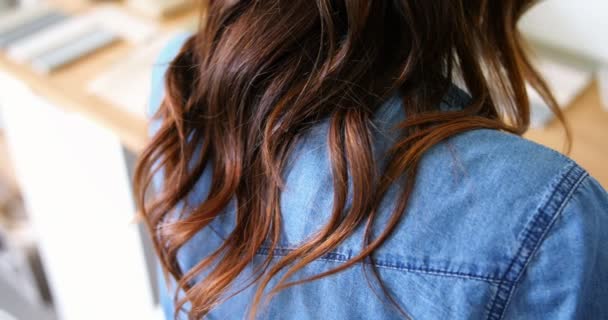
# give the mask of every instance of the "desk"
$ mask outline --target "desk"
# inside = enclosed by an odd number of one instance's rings
[[[78,112],[114,132],[130,151],[138,152],[145,144],[147,139],[145,119],[109,103],[87,91],[87,85],[102,72],[128,53],[131,48],[124,42],[118,42],[110,47],[99,51],[65,68],[60,69],[47,76],[37,74],[28,67],[14,63],[0,52],[0,69],[26,85],[36,94],[68,112]],[[163,22],[160,26],[161,31],[172,30],[190,20],[194,18],[196,13],[192,13],[172,18]],[[95,8],[93,6],[71,1],[53,1],[68,12],[79,13]]]

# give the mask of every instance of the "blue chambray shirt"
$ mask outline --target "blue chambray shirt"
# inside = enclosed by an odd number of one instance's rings
[[[587,172],[565,156],[517,136],[492,130],[474,130],[454,137],[432,148],[424,158],[406,216],[383,246],[373,255],[373,261],[390,293],[413,319],[608,319],[608,194]],[[331,213],[333,191],[326,140],[328,124],[322,122],[309,130],[295,148],[285,172],[286,188],[281,197],[283,220],[283,237],[275,255],[284,255],[322,225]],[[333,276],[287,289],[279,293],[258,317],[264,319],[399,319],[401,315],[388,303],[378,298],[368,286],[361,267],[357,266]],[[182,248],[178,256],[180,265],[187,270],[220,245],[234,225],[234,206],[229,209]],[[358,230],[331,253],[305,267],[290,280],[301,279],[334,268],[361,251],[362,230]],[[375,116],[374,152],[380,156],[394,141],[390,127],[404,118],[399,98],[387,101]],[[153,72],[150,114],[157,109],[163,97],[163,76],[168,64],[177,53],[188,35],[184,34],[176,38],[165,48]],[[250,287],[217,307],[208,315],[208,319],[244,319],[256,287]],[[440,107],[447,110],[460,107],[468,96],[454,86]],[[189,197],[193,202],[205,200],[211,177],[208,169]],[[386,221],[397,193],[396,187],[384,199],[380,216],[376,224],[379,232]],[[172,296],[161,281],[161,300],[167,319],[173,319]],[[269,249],[261,249],[254,264],[262,261]],[[239,278],[245,280],[252,270],[247,269]],[[150,131],[154,132],[159,124],[151,122]]]

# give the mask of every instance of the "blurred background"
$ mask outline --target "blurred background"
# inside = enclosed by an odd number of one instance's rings
[[[156,279],[158,275],[150,245],[139,224],[134,223],[135,211],[131,190],[133,161],[146,143],[147,129],[146,112],[152,66],[169,62],[157,60],[159,52],[170,39],[181,33],[194,31],[198,24],[198,12],[190,0],[79,1],[75,0],[0,0],[0,319],[72,320],[91,319],[162,319],[157,297]],[[545,0],[525,15],[520,27],[530,43],[534,63],[545,77],[561,105],[572,130],[573,144],[570,155],[601,182],[604,187],[608,187],[608,24],[608,2],[604,0]],[[532,128],[526,137],[559,151],[564,151],[564,130],[532,91]]]

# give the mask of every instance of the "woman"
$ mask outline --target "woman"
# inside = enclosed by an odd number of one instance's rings
[[[529,124],[529,102],[525,84],[530,82],[563,121],[552,95],[527,60],[515,25],[533,1],[449,0],[420,1],[408,0],[236,0],[206,2],[205,23],[197,34],[176,39],[165,51],[155,75],[152,106],[156,111],[152,140],[139,161],[136,178],[138,199],[169,285],[163,300],[168,318],[249,319],[608,319],[608,195],[597,182],[569,158],[521,138]],[[152,198],[147,197],[152,182],[158,190]]]

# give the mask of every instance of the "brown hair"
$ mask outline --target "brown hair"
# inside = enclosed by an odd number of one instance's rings
[[[183,298],[175,297],[177,314],[188,301],[190,318],[201,318],[224,300],[235,279],[252,260],[265,241],[270,243],[269,255],[257,271],[254,282],[259,284],[250,313],[253,318],[270,281],[281,271],[286,271],[268,296],[288,287],[334,274],[365,260],[383,243],[403,216],[415,182],[417,168],[424,153],[437,143],[464,131],[487,127],[523,135],[529,124],[529,102],[525,82],[531,83],[563,123],[563,118],[552,95],[527,59],[515,24],[534,1],[526,0],[312,0],[216,1],[208,0],[203,4],[205,21],[198,33],[190,38],[170,65],[166,75],[166,95],[157,115],[162,124],[139,159],[135,177],[138,202],[165,271],[173,277],[184,294]],[[273,250],[280,239],[281,216],[279,198],[284,184],[282,171],[291,148],[304,131],[324,119],[330,122],[327,140],[332,170],[334,197],[331,219],[315,235],[285,256],[273,258]],[[233,198],[237,201],[236,226],[220,247],[190,270],[181,270],[176,257],[180,248],[222,212]],[[401,139],[386,154],[387,166],[378,172],[372,155],[371,116],[396,91],[401,96],[407,119],[397,127]],[[301,281],[287,282],[288,278],[304,266],[335,248],[361,224],[366,228],[364,249],[356,256],[334,269]],[[401,183],[402,191],[389,221],[380,235],[374,238],[369,232],[374,224],[379,204],[389,187]],[[437,107],[456,77],[460,77],[472,99],[462,110],[441,113]],[[205,202],[180,207],[208,166],[212,171],[211,189]],[[164,178],[162,189],[151,199],[146,198],[153,176],[160,172]],[[353,195],[352,206],[345,206],[349,190]],[[362,264],[366,268],[378,276],[372,264]],[[194,278],[203,273],[205,277],[196,283]]]

